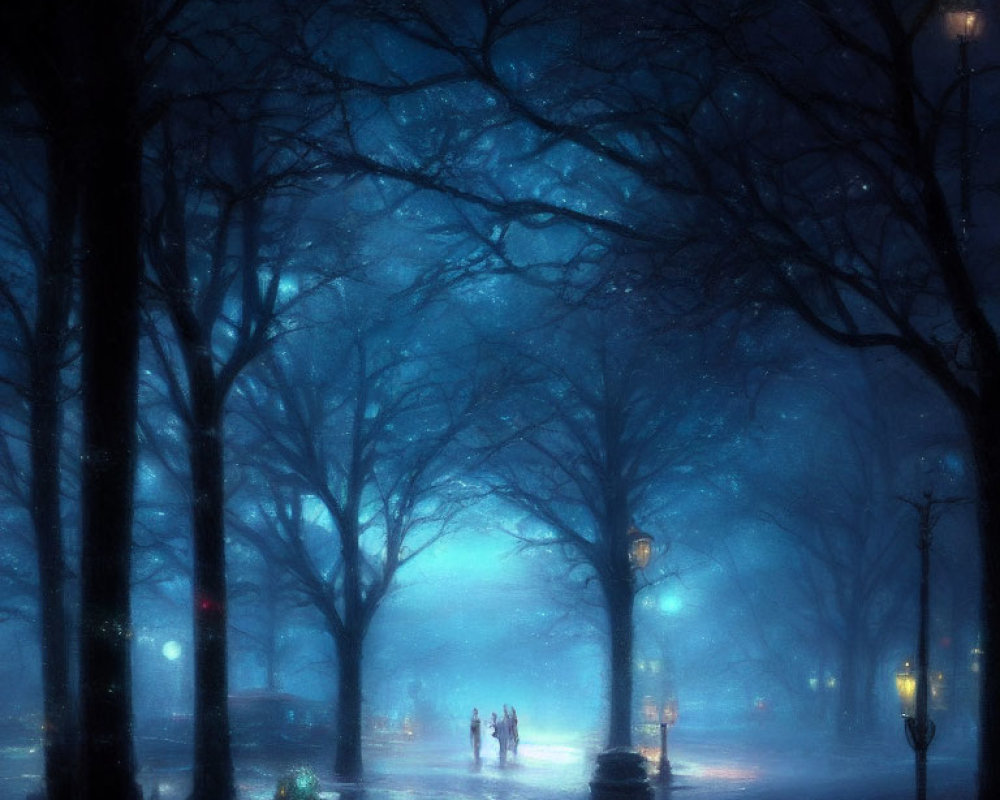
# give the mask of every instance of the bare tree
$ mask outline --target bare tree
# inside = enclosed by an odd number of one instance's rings
[[[196,637],[195,798],[232,798],[234,791],[227,706],[225,519],[225,406],[231,388],[242,371],[265,351],[280,331],[282,314],[323,277],[307,277],[305,264],[298,264],[289,226],[291,198],[303,177],[304,166],[287,147],[287,117],[269,111],[266,80],[263,89],[247,90],[231,108],[213,94],[164,117],[160,151],[161,180],[149,240],[152,298],[169,320],[174,334],[172,342],[152,324],[153,342],[169,382],[169,391],[188,437],[193,523],[193,603]],[[296,288],[291,297],[278,291],[288,272]]]
[[[365,634],[400,570],[447,532],[449,521],[467,492],[451,454],[458,438],[469,426],[478,397],[476,385],[463,385],[464,372],[434,340],[399,338],[412,327],[434,329],[432,320],[407,308],[407,294],[392,294],[377,301],[371,292],[341,284],[342,296],[329,298],[313,312],[333,319],[285,339],[283,352],[274,354],[261,374],[240,386],[246,420],[256,431],[251,462],[270,491],[253,513],[258,546],[293,576],[300,591],[320,612],[338,653],[336,774],[348,780],[361,778],[362,662]]]
[[[0,281],[0,298],[11,319],[10,341],[15,344],[15,358],[22,368],[10,371],[8,379],[27,408],[28,484],[22,500],[32,519],[39,580],[38,587],[44,696],[46,785],[52,798],[68,798],[74,779],[77,742],[75,705],[70,688],[69,624],[66,601],[66,557],[62,519],[62,489],[63,405],[67,397],[62,370],[72,358],[70,317],[74,268],[73,249],[78,203],[77,161],[67,117],[72,116],[70,90],[61,79],[65,66],[38,74],[35,92],[61,98],[55,109],[45,104],[40,109],[47,117],[45,124],[53,133],[44,137],[45,189],[37,187],[37,207],[31,200],[33,193],[26,190],[34,181],[24,162],[7,165],[5,183],[23,186],[23,191],[7,193],[3,205],[5,240],[23,261],[9,265]],[[34,294],[29,300],[18,287],[27,270],[34,271]],[[45,214],[38,213],[44,199]]]
[[[910,555],[896,494],[913,480],[907,464],[916,460],[920,439],[908,440],[895,431],[886,407],[887,394],[879,395],[879,383],[870,366],[855,373],[842,370],[843,379],[818,398],[827,436],[817,435],[803,461],[789,458],[790,475],[780,483],[784,490],[767,503],[763,514],[777,526],[796,554],[799,566],[790,582],[797,601],[789,605],[803,615],[801,630],[807,637],[818,637],[806,650],[829,653],[837,683],[836,731],[845,741],[872,731],[874,721],[867,716],[875,706],[875,684],[878,666],[884,661],[889,647],[901,637],[900,617],[910,600],[897,565]],[[780,394],[771,401],[782,403]]]
[[[942,34],[938,3],[811,3],[754,12],[751,4],[735,3],[726,21],[705,4],[693,4],[734,77],[706,106],[719,147],[702,148],[697,162],[705,167],[707,213],[716,217],[729,253],[713,250],[716,280],[754,287],[792,309],[815,330],[832,341],[851,348],[891,347],[923,372],[962,417],[976,465],[982,580],[982,621],[985,653],[995,653],[1000,625],[1000,506],[1000,462],[997,433],[1000,428],[1000,350],[991,306],[996,286],[988,277],[992,257],[986,229],[968,229],[956,185],[961,177],[948,148],[959,140],[953,102],[970,75],[951,72],[954,45]],[[984,798],[1000,793],[1000,775],[992,756],[1000,741],[1000,675],[987,654],[982,682],[979,793]],[[994,131],[986,104],[977,107],[983,149]],[[996,71],[990,66],[975,76],[982,92],[995,91]],[[808,46],[807,69],[791,69],[805,52]],[[795,30],[794,38],[778,33]]]
[[[917,367],[963,416],[977,471],[985,664],[982,687],[980,792],[983,798],[1000,793],[1000,773],[990,755],[1000,743],[1000,674],[992,656],[1000,639],[1000,540],[998,426],[1000,354],[992,305],[997,286],[990,276],[995,244],[987,227],[969,227],[971,201],[992,202],[996,162],[980,158],[981,177],[969,175],[970,154],[987,151],[996,131],[997,68],[991,64],[971,71],[964,60],[956,73],[955,40],[943,35],[941,23],[953,6],[936,2],[842,2],[818,0],[797,4],[762,4],[748,0],[632,4],[626,12],[605,3],[574,4],[572,23],[560,8],[511,0],[478,5],[466,15],[444,14],[437,3],[378,4],[381,24],[440,59],[428,79],[480,93],[491,110],[481,131],[492,142],[503,130],[518,133],[506,164],[527,179],[483,181],[479,137],[466,135],[467,148],[454,154],[437,180],[514,215],[560,214],[626,240],[646,260],[635,264],[669,295],[675,285],[697,287],[702,298],[764,309],[791,309],[823,336],[851,348],[891,347]],[[611,175],[630,186],[631,202],[621,206],[587,194],[599,176]],[[532,60],[530,45],[543,34],[561,45],[560,56]],[[965,59],[976,52],[968,26],[959,33],[958,50]],[[574,184],[550,179],[556,174],[573,175]]]
[[[561,320],[561,334],[549,331],[545,348],[536,347],[518,355],[533,364],[534,379],[512,398],[511,409],[488,434],[494,453],[490,460],[487,479],[499,496],[528,513],[535,522],[512,533],[527,547],[548,547],[560,552],[570,570],[597,584],[607,623],[610,663],[610,714],[607,746],[631,746],[633,615],[635,596],[650,582],[645,573],[637,571],[630,548],[637,521],[653,525],[664,501],[662,492],[669,479],[698,470],[698,446],[723,431],[727,420],[726,405],[710,398],[710,378],[703,373],[695,383],[663,387],[663,377],[686,350],[679,337],[671,343],[644,338],[623,303],[582,318]],[[668,542],[660,540],[662,553]]]

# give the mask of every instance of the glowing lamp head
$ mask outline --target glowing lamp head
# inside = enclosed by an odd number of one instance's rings
[[[180,643],[174,640],[165,641],[161,651],[163,656],[169,661],[174,661],[180,658],[182,654],[182,647]]]
[[[960,41],[971,41],[981,37],[985,21],[983,12],[978,3],[959,0],[955,2],[945,3],[943,12],[945,28],[949,36]]]
[[[678,702],[676,697],[671,697],[664,706],[662,712],[661,721],[670,726],[676,724],[679,714],[679,709]]]
[[[915,707],[917,680],[916,676],[913,672],[911,663],[906,660],[896,675],[896,689],[900,700],[902,717],[912,717],[915,711]]]
[[[629,551],[629,560],[633,568],[641,569],[645,569],[651,559],[653,537],[649,534],[642,531],[633,524],[629,528],[627,532]]]

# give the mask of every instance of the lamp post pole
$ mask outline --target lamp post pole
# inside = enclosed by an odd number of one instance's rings
[[[671,768],[668,756],[667,747],[668,735],[668,725],[666,721],[660,721],[660,755],[658,769],[659,781],[664,782],[669,780],[671,776]]]
[[[967,239],[968,229],[972,225],[971,215],[971,192],[970,183],[971,163],[970,140],[970,98],[971,86],[968,53],[969,37],[961,36],[958,41],[960,68],[960,191],[962,234],[963,242]]]
[[[668,756],[668,728],[677,722],[678,716],[678,705],[676,697],[671,697],[664,706],[660,721],[660,754],[658,768],[658,778],[661,783],[669,782],[672,777],[672,770]]]
[[[914,503],[919,515],[919,544],[921,567],[919,598],[919,618],[915,709],[914,716],[905,718],[905,727],[907,739],[915,753],[916,800],[926,800],[926,774],[927,752],[935,734],[935,725],[928,715],[928,653],[930,549],[932,540],[933,522],[931,512],[934,502],[930,492],[925,492],[923,503]]]
[[[921,573],[920,577],[917,668],[913,716],[904,716],[904,723],[907,740],[915,752],[916,800],[926,800],[926,774],[927,752],[935,736],[935,725],[928,715],[929,682],[928,677],[928,647],[930,591],[930,553],[934,528],[940,514],[934,514],[934,506],[949,505],[964,502],[962,498],[934,499],[932,491],[926,490],[921,501],[902,498],[918,512],[919,521],[918,546],[920,551]]]
[[[961,234],[963,247],[967,239],[968,229],[972,225],[971,212],[971,166],[970,115],[971,75],[968,56],[969,44],[981,34],[983,25],[983,14],[979,3],[974,0],[951,0],[944,4],[945,24],[949,34],[957,40],[959,55],[959,99],[960,149],[959,156],[960,178],[960,192]]]

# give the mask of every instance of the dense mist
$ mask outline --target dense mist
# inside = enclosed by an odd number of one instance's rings
[[[997,338],[997,135],[996,3],[539,2],[524,0],[393,2],[111,2],[98,11],[55,0],[11,4],[0,13],[0,664],[0,795],[58,800],[289,797],[392,795],[604,798],[602,759],[638,752],[640,792],[702,796],[909,796],[912,788],[983,800],[999,790],[996,656],[1000,610],[1000,349]]]

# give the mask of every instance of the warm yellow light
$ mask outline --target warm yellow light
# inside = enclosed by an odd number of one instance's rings
[[[640,530],[634,525],[628,528],[627,534],[629,542],[629,560],[633,567],[640,569],[644,569],[648,564],[650,560],[652,552],[652,536]]]
[[[664,706],[662,714],[661,721],[666,724],[671,726],[676,724],[679,715],[677,698],[671,697]]]
[[[915,707],[917,681],[916,677],[912,672],[908,661],[903,666],[902,670],[896,674],[896,688],[901,704],[901,711],[903,716],[913,716]]]
[[[944,13],[945,26],[949,36],[964,41],[970,41],[978,38],[982,35],[984,23],[984,15],[975,7],[954,7]]]

